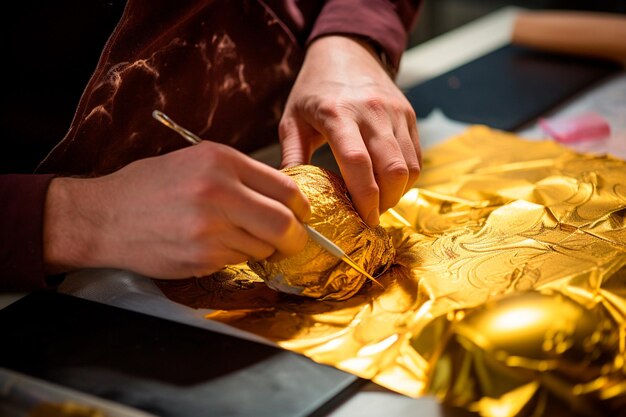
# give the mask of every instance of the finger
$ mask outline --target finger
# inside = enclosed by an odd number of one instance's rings
[[[238,264],[250,260],[256,260],[265,259],[275,253],[275,248],[265,241],[254,236],[245,230],[230,222],[221,222],[221,226],[216,229],[208,228],[202,233],[197,235],[193,240],[187,240],[184,246],[179,248],[182,252],[173,257],[186,264],[181,268],[190,271],[196,276],[207,275],[220,269],[227,265]]]
[[[302,164],[309,164],[313,153],[317,147],[323,143],[323,137],[317,130],[305,121],[301,119],[288,118],[282,120],[279,126],[279,138],[281,145],[281,168],[285,168]]]
[[[260,162],[251,159],[247,159],[241,162],[241,166],[239,170],[240,179],[244,185],[254,190],[260,194],[278,202],[291,210],[300,221],[305,222],[310,218],[311,212],[310,204],[307,198],[297,185],[294,180],[286,174],[279,171]]]
[[[264,240],[254,236],[244,229],[240,228],[233,228],[230,233],[226,233],[221,236],[221,244],[230,251],[225,255],[226,264],[240,263],[244,261],[253,260],[260,260],[265,259],[273,255],[277,251],[274,247]]]
[[[400,197],[409,190],[418,178],[420,171],[420,164],[418,151],[419,147],[419,143],[417,143],[417,149],[410,132],[410,128],[405,121],[405,119],[402,119],[394,130],[394,134],[399,148],[407,168],[407,174],[405,186],[401,193]],[[390,208],[397,204],[398,200],[386,208]]]
[[[357,211],[363,220],[370,226],[375,226],[379,224],[379,189],[374,176],[372,164],[368,150],[363,140],[358,126],[354,120],[346,119],[342,121],[336,120],[325,124],[325,134],[335,157]]]
[[[365,142],[371,157],[377,183],[380,190],[380,208],[381,212],[393,207],[402,196],[409,176],[408,168],[403,151],[394,134],[393,127],[388,117],[384,117],[364,122],[361,128]]]
[[[421,147],[419,139],[419,133],[415,113],[412,111],[407,114],[406,120],[409,137],[408,139],[413,149],[416,159],[415,161],[406,159],[409,170],[409,178],[405,189],[405,193],[413,186],[419,177],[421,171],[422,161],[422,156]],[[411,148],[405,145],[406,147],[405,155],[411,152]]]
[[[242,184],[240,189],[231,195],[233,200],[223,205],[229,209],[224,215],[233,223],[255,237],[267,243],[277,252],[286,256],[294,255],[303,249],[308,239],[307,233],[303,225],[294,215],[290,209],[278,201],[260,193],[253,189],[246,187]]]
[[[207,258],[206,255],[202,261],[197,261],[187,268],[187,269],[191,271],[191,275],[197,277],[206,276],[216,272],[228,265],[234,265],[241,264],[253,258],[246,253],[239,251],[238,248],[230,248],[224,247],[214,248],[212,247],[210,251],[211,256]]]

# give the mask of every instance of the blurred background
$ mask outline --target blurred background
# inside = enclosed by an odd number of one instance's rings
[[[626,14],[626,0],[537,0],[515,1],[493,0],[424,0],[422,8],[416,27],[409,40],[408,48],[414,46],[501,8],[508,6],[513,6],[530,9],[586,10],[600,12],[610,12]]]

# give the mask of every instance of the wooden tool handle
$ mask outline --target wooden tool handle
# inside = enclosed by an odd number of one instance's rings
[[[560,11],[539,11],[535,12],[522,12],[516,17],[513,30],[512,43],[522,46],[555,52],[573,54],[614,60],[626,64],[626,15],[621,15],[608,13]]]

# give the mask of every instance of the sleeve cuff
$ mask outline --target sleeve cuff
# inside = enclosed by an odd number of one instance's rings
[[[43,228],[45,203],[49,184],[55,175],[22,175],[12,174],[0,176],[0,198],[3,202],[3,206],[0,210],[0,288],[13,291],[26,291],[50,288],[58,283],[58,278],[47,280],[43,259]]]
[[[407,30],[395,7],[391,2],[384,0],[352,0],[350,1],[328,1],[323,8],[307,41],[307,45],[316,39],[322,36],[337,34],[355,36],[363,38],[374,46],[387,69],[394,77],[398,69],[401,56],[405,49],[408,37]],[[411,16],[408,20],[414,20]]]

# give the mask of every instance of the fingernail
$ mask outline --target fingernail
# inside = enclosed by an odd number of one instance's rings
[[[371,211],[366,220],[368,224],[369,225],[373,227],[379,225],[379,213],[378,209],[375,209]]]

